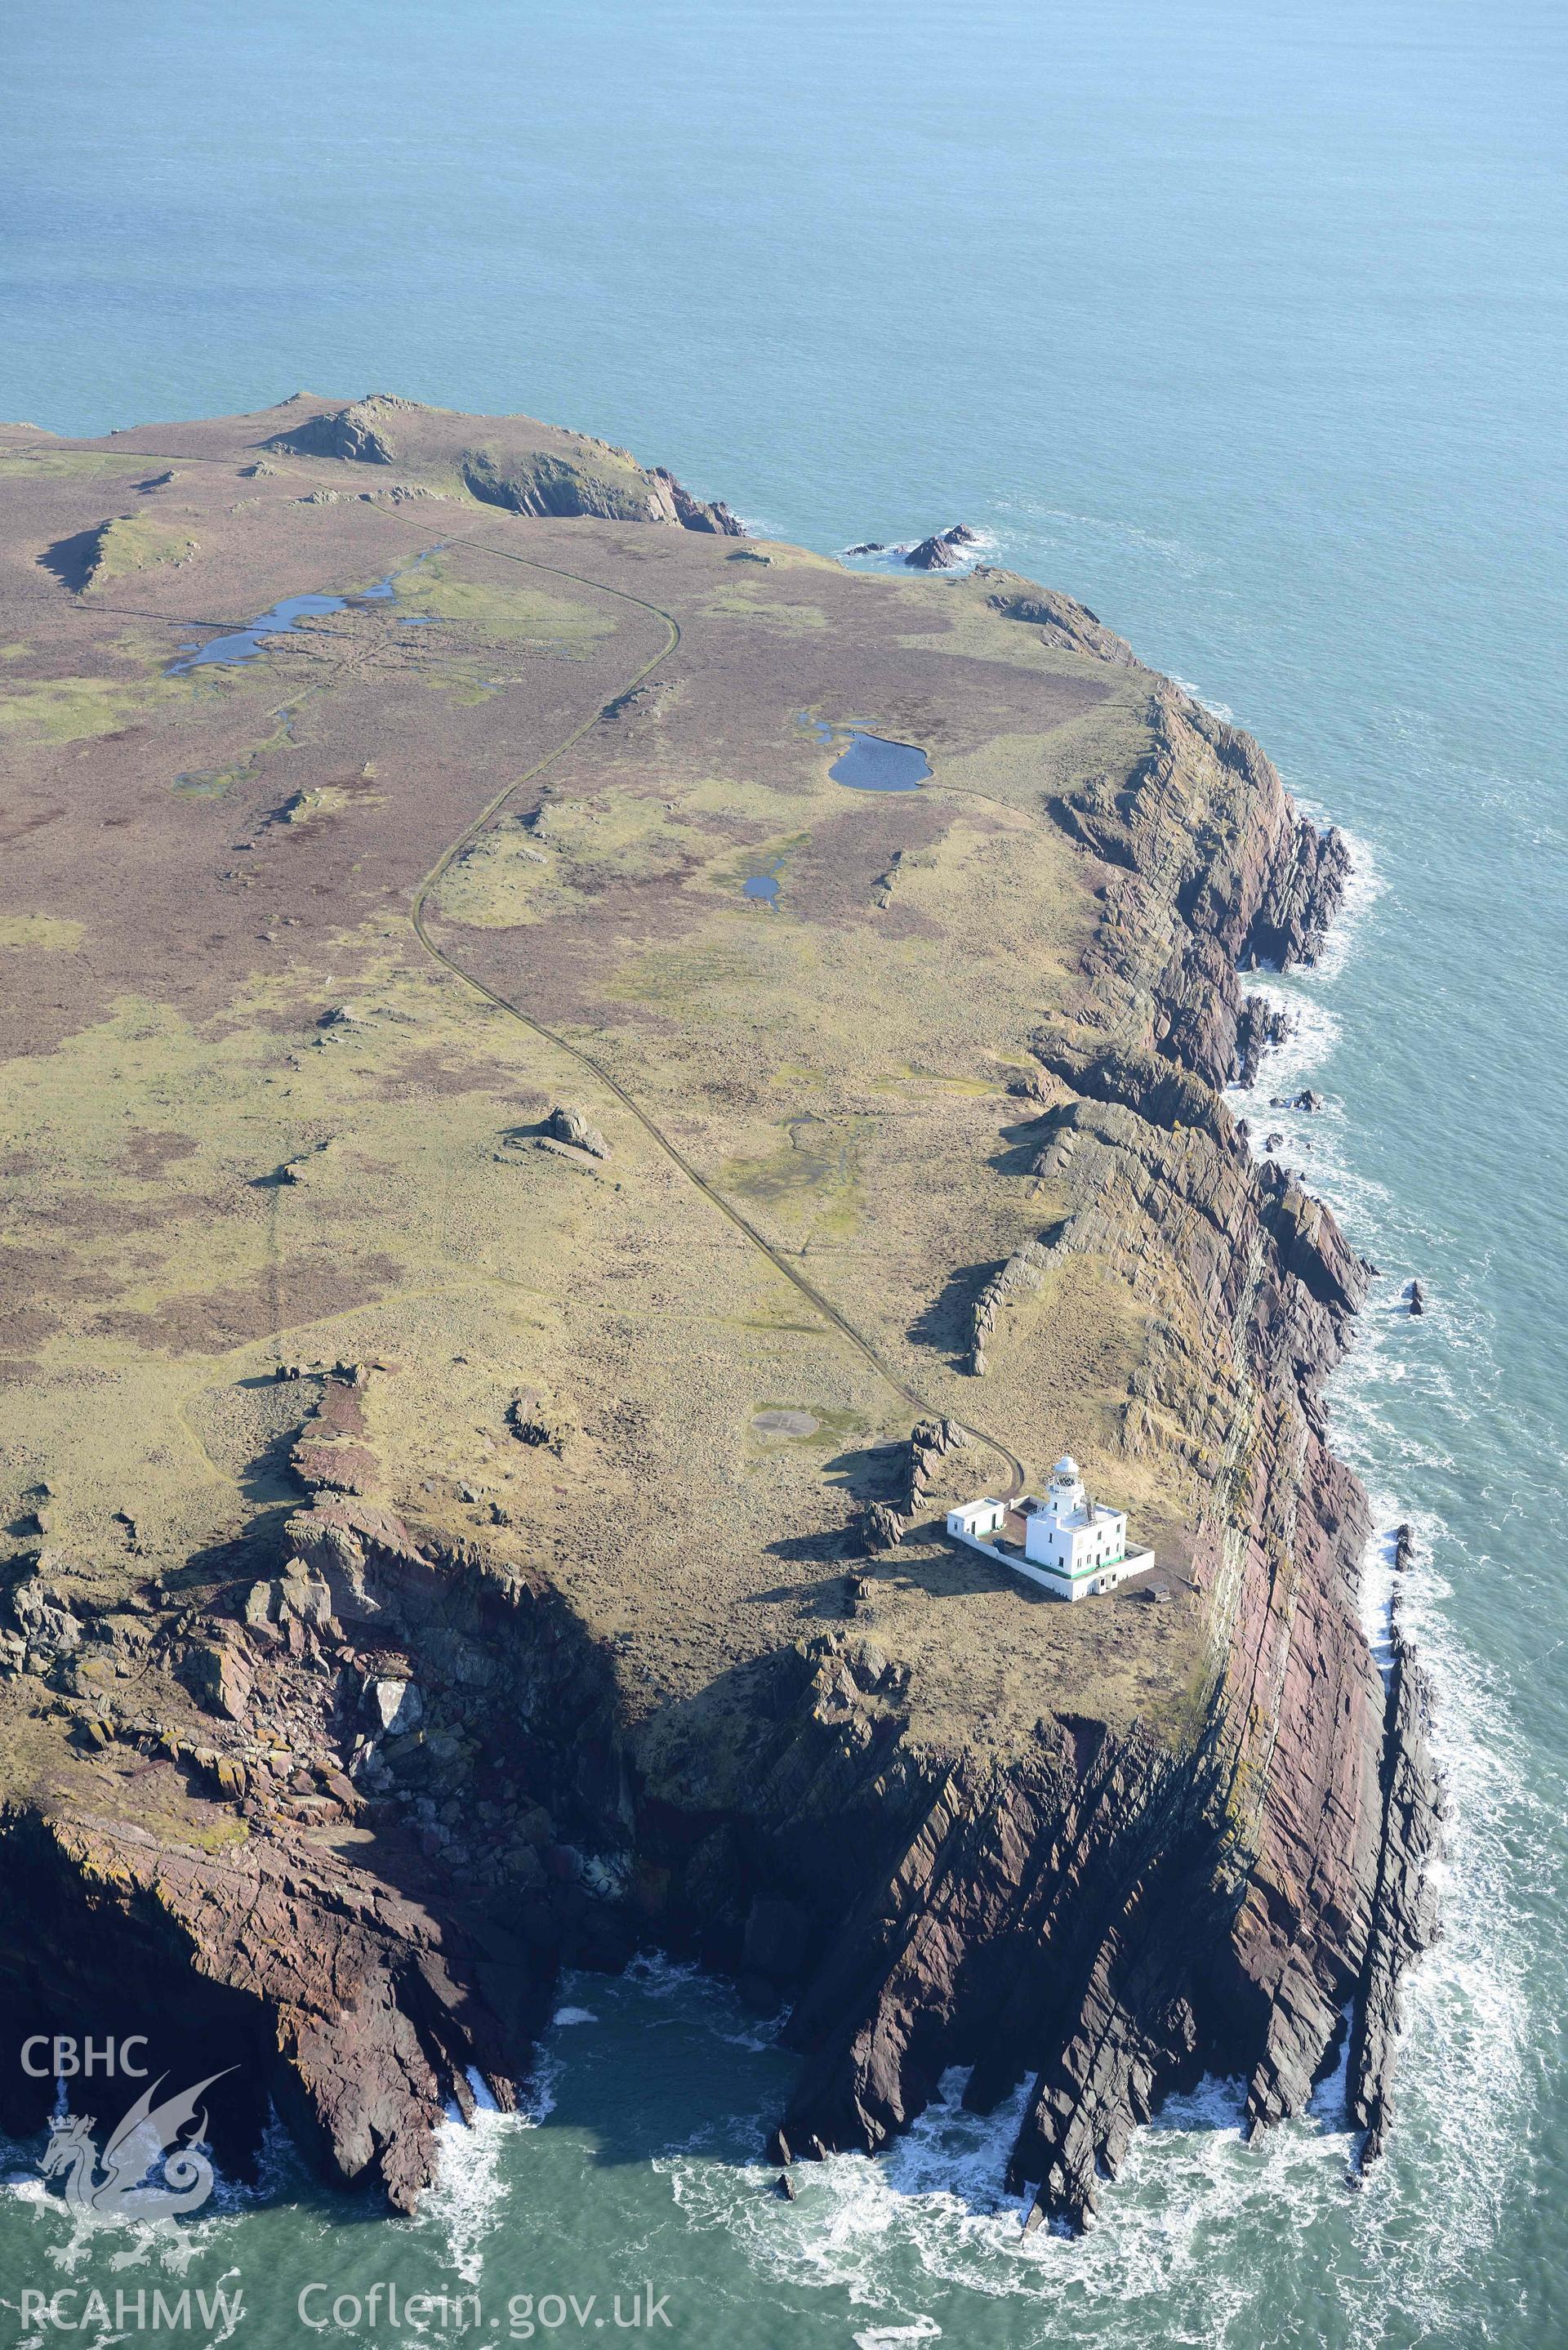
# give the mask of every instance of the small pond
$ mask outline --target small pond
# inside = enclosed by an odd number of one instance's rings
[[[812,730],[821,743],[829,744],[847,737],[846,746],[828,769],[831,779],[849,788],[884,792],[904,792],[916,789],[933,774],[921,748],[881,736],[860,725],[835,725],[815,718],[808,712],[800,712],[797,722]]]

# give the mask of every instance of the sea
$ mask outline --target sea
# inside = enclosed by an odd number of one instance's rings
[[[1301,2120],[1246,2147],[1237,2083],[1210,2080],[1141,2133],[1086,2236],[1022,2235],[1001,2177],[1013,2115],[966,2116],[959,2079],[891,2155],[807,2167],[791,2205],[758,2157],[792,2064],[724,1986],[649,1955],[623,1979],[569,1979],[523,2115],[448,2121],[439,2192],[408,2222],[316,2186],[278,2136],[259,2181],[224,2180],[202,2217],[171,2227],[77,2228],[26,2143],[0,2163],[0,2323],[16,2342],[469,2343],[632,2333],[726,2350],[1024,2350],[1024,2345],[1556,2345],[1568,2337],[1568,1917],[1563,1866],[1567,1783],[1568,881],[1564,861],[1568,15],[1549,0],[52,0],[6,9],[0,97],[0,413],[71,433],[260,407],[300,388],[538,414],[622,442],[772,532],[826,551],[970,523],[985,557],[1065,589],[1268,747],[1303,806],[1353,841],[1352,899],[1318,968],[1263,981],[1296,1018],[1261,1097],[1315,1088],[1324,1107],[1259,1118],[1383,1271],[1331,1398],[1334,1437],[1374,1497],[1366,1607],[1376,1626],[1394,1523],[1417,1531],[1407,1617],[1435,1679],[1450,1816],[1440,1941],[1408,1979],[1397,2117],[1386,2162],[1357,2190],[1338,2079]]]

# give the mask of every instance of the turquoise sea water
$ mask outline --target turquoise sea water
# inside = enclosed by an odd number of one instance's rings
[[[513,2294],[666,2294],[672,2340],[794,2350],[922,2344],[1557,2345],[1568,2331],[1568,2085],[1563,2070],[1568,1660],[1563,1453],[1568,1145],[1563,790],[1567,30],[1549,0],[1101,0],[1094,6],[649,0],[283,0],[249,12],[180,0],[58,0],[10,16],[0,89],[0,411],[71,432],[265,404],[293,390],[392,390],[468,409],[522,408],[624,441],[770,528],[826,549],[971,521],[1000,560],[1069,590],[1263,739],[1302,798],[1356,839],[1356,904],[1323,970],[1279,984],[1303,1014],[1286,1075],[1326,1095],[1322,1117],[1277,1122],[1386,1277],[1334,1392],[1335,1429],[1388,1523],[1408,1514],[1424,1537],[1412,1613],[1438,1680],[1454,1817],[1442,1943],[1411,1981],[1398,2120],[1386,2167],[1352,2195],[1333,2083],[1310,2120],[1244,2150],[1231,2088],[1216,2083],[1144,2134],[1091,2237],[1020,2246],[997,2188],[1007,2122],[937,2113],[886,2163],[830,2163],[784,2208],[749,2162],[787,2064],[719,1989],[662,1971],[571,1984],[542,2070],[536,2122],[452,2126],[442,2194],[417,2223],[387,2224],[304,2187],[280,2149],[269,2195],[234,2194],[174,2245],[70,2236],[20,2147],[0,2217],[0,2291],[16,2339],[24,2288],[87,2287],[131,2290],[162,2281],[241,2287],[240,2342],[300,2342],[299,2287],[481,2290],[485,2332]],[[1412,1272],[1433,1300],[1420,1323],[1392,1310]],[[421,2337],[377,2317],[350,2338],[383,2345]]]

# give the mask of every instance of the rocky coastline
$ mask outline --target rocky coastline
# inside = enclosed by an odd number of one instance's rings
[[[1435,1933],[1430,1873],[1442,1808],[1426,1736],[1431,1693],[1398,1624],[1386,1688],[1356,1614],[1368,1503],[1327,1442],[1324,1397],[1370,1277],[1325,1206],[1250,1146],[1223,1094],[1255,1078],[1272,1033],[1241,974],[1313,959],[1342,899],[1349,855],[1299,816],[1259,746],[1150,671],[1084,607],[999,573],[977,574],[992,611],[1043,649],[1135,676],[1147,743],[1130,766],[1049,792],[1044,806],[1093,908],[1068,997],[1015,1045],[1030,1060],[1006,1103],[1023,1121],[1037,1232],[976,1288],[957,1356],[978,1399],[1021,1300],[1080,1259],[1110,1267],[1153,1331],[1118,1412],[1125,1458],[1177,1461],[1204,1497],[1170,1569],[1203,1607],[1206,1657],[1169,1719],[1130,1727],[1044,1697],[1028,1751],[1004,1754],[926,1733],[913,1719],[910,1668],[881,1636],[880,1593],[966,1443],[957,1419],[917,1420],[892,1497],[867,1520],[846,1504],[817,1630],[736,1664],[723,1710],[671,1730],[646,1703],[629,1637],[600,1638],[551,1580],[425,1521],[418,1492],[389,1492],[368,1404],[399,1371],[384,1359],[277,1361],[276,1388],[297,1404],[290,1465],[302,1503],[136,1593],[96,1600],[51,1547],[47,1496],[0,1634],[1,1662],[62,1750],[0,1814],[0,1988],[24,2032],[167,2031],[244,2084],[213,2127],[239,2153],[275,2107],[330,2177],[377,2187],[402,2211],[429,2186],[442,2112],[472,2109],[472,2071],[514,2106],[563,1966],[616,1969],[650,1944],[732,1975],[759,2012],[785,2008],[800,2073],[768,2149],[778,2163],[887,2145],[963,2065],[977,2110],[1030,2085],[1009,2178],[1037,2223],[1083,2226],[1161,2095],[1210,2070],[1244,2077],[1253,2128],[1300,2113],[1349,2032],[1351,2106],[1371,2160],[1389,2126],[1400,1973]],[[596,443],[504,463],[462,442],[467,494],[521,515],[571,514],[732,536],[734,518]],[[307,415],[264,445],[358,467],[400,462],[401,402],[375,400]],[[54,2085],[0,2074],[0,2120],[38,2128]],[[514,1440],[545,1453],[558,1438],[537,1396],[517,1395]],[[161,1804],[132,1819],[104,1798],[156,1772]],[[162,1695],[136,1708],[106,1700],[104,1674],[123,1669]]]

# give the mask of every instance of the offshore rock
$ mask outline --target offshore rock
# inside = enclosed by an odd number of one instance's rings
[[[1282,1008],[1271,1007],[1263,997],[1253,995],[1245,999],[1238,1017],[1234,1082],[1243,1087],[1254,1086],[1264,1053],[1283,1042],[1291,1031],[1290,1015]]]
[[[964,547],[976,542],[977,534],[966,525],[958,524],[942,532],[929,536],[906,552],[903,559],[909,567],[929,571],[954,567],[961,559]]]
[[[1366,1981],[1350,2049],[1347,2103],[1353,2120],[1368,2132],[1358,2158],[1363,2170],[1378,2158],[1385,2146],[1393,2110],[1393,2075],[1397,2058],[1400,1980],[1409,1964],[1438,1935],[1434,1865],[1440,1850],[1443,1803],[1429,1740],[1432,1697],[1428,1679],[1403,1638],[1396,1606],[1382,1773],[1384,1801],[1383,1839]]]

